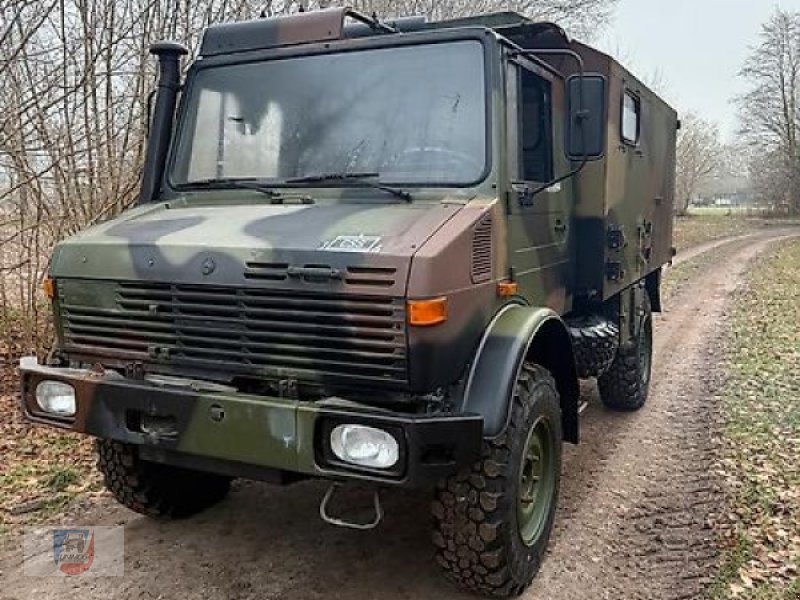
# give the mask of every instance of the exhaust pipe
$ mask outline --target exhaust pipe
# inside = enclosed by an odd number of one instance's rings
[[[140,194],[138,204],[153,202],[158,196],[171,138],[178,92],[180,85],[180,57],[189,53],[184,45],[177,42],[164,41],[153,44],[150,48],[150,53],[158,57],[159,63],[159,75],[155,106],[152,117],[148,140]]]

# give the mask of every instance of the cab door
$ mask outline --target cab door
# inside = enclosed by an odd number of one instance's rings
[[[549,183],[568,169],[563,152],[555,150],[563,148],[562,126],[563,114],[561,110],[555,111],[554,106],[563,107],[563,85],[550,72],[529,60],[519,58],[507,62],[507,154],[509,158],[508,227],[509,260],[513,278],[518,282],[521,292],[532,305],[547,306],[562,314],[566,311],[569,268],[569,206],[571,184],[569,180],[547,187]]]

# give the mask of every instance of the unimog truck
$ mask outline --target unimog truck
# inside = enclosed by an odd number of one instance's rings
[[[97,437],[98,466],[112,495],[132,510],[155,517],[186,517],[222,499],[236,476],[282,484],[313,477],[330,481],[319,511],[328,522],[358,528],[375,527],[382,514],[378,489],[431,488],[435,559],[451,579],[471,590],[506,597],[522,592],[538,571],[554,520],[560,480],[562,442],[579,442],[580,378],[598,378],[601,401],[610,409],[637,410],[647,399],[653,346],[651,314],[660,310],[660,272],[670,259],[677,113],[613,59],[568,37],[558,26],[507,13],[433,23],[415,17],[387,22],[345,8],[211,26],[205,33],[196,59],[183,77],[180,62],[187,49],[168,41],[151,47],[161,66],[138,205],[57,245],[45,285],[53,307],[58,343],[44,365],[32,357],[21,360],[22,410],[30,421]],[[374,491],[375,516],[336,510],[336,489],[353,483]]]

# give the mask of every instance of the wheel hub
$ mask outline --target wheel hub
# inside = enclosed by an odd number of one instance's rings
[[[554,452],[550,427],[545,418],[540,418],[531,429],[523,451],[520,469],[517,502],[517,514],[520,536],[526,545],[533,545],[543,532],[552,503],[553,487],[555,483],[554,463]]]

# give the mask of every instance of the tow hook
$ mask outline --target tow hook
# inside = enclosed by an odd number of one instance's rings
[[[139,413],[138,418],[138,426],[139,431],[149,437],[151,441],[156,442],[159,440],[173,440],[177,438],[179,434],[176,417],[168,416],[148,415]],[[131,421],[129,416],[129,423]]]
[[[379,525],[383,518],[384,514],[380,500],[379,491],[377,488],[373,490],[373,497],[374,517],[371,521],[366,523],[351,521],[343,517],[335,517],[330,514],[329,510],[329,506],[334,495],[337,489],[341,488],[342,484],[338,482],[333,482],[326,491],[321,502],[319,510],[321,518],[327,523],[335,526],[364,531],[373,529]]]

